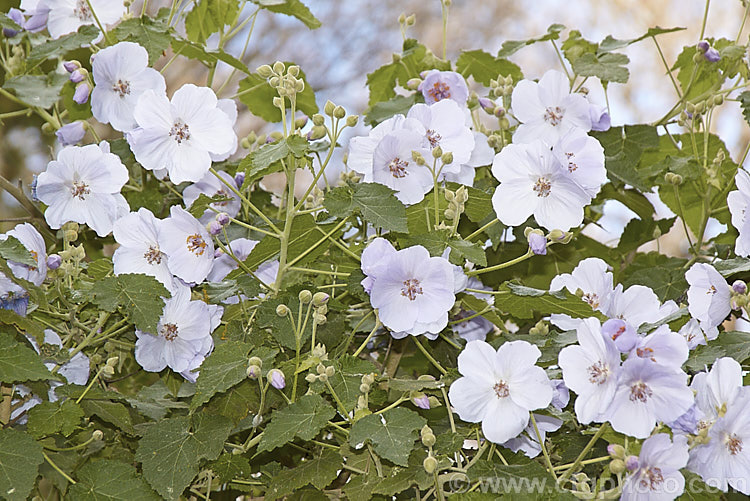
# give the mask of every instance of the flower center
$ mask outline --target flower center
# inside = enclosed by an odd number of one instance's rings
[[[33,250],[29,250],[30,253],[36,262],[39,263],[39,259],[38,254],[37,252]],[[23,266],[32,271],[37,271],[37,267],[35,266],[27,265],[23,265]]]
[[[73,197],[77,197],[81,200],[85,200],[85,195],[90,194],[90,190],[87,184],[80,181],[72,183],[71,192]]]
[[[664,481],[663,475],[659,467],[654,467],[646,469],[641,477],[640,481],[640,485],[644,488],[648,488],[651,490],[655,490],[659,488]]]
[[[198,256],[201,256],[204,252],[207,245],[203,238],[198,234],[194,234],[187,237],[186,240],[187,246],[189,251],[192,252]]]
[[[536,182],[533,187],[533,191],[536,192],[538,197],[549,197],[551,190],[551,181],[546,177],[540,177]]]
[[[156,265],[161,264],[162,258],[162,253],[157,245],[152,245],[144,255],[144,257],[150,265],[158,264]]]
[[[630,389],[630,400],[634,402],[639,401],[643,403],[647,402],[648,398],[652,396],[653,392],[644,382],[639,382],[632,385]]]
[[[451,96],[450,86],[443,82],[435,82],[431,88],[427,92],[430,97],[435,101],[439,101],[443,99],[450,98]]]
[[[90,9],[86,0],[78,0],[74,9],[73,10],[73,14],[81,21],[91,21],[92,17]]]
[[[575,172],[578,168],[578,167],[574,160],[575,160],[575,154],[573,153],[566,153],[566,156],[568,160],[568,169],[570,173]]]
[[[586,302],[594,309],[598,308],[599,306],[599,299],[597,294],[593,293],[587,293],[582,296],[582,299]]]
[[[130,94],[130,81],[124,81],[119,79],[114,85],[113,83],[113,88],[114,92],[118,94],[120,98],[124,98],[125,96]]]
[[[717,293],[717,290],[715,286],[713,285],[711,285],[707,292],[707,294],[713,295]]]
[[[600,385],[604,384],[607,380],[609,375],[609,370],[608,366],[601,361],[597,361],[596,363],[588,367],[589,381],[594,384]]]
[[[548,107],[545,112],[543,117],[545,121],[549,122],[552,126],[556,126],[560,124],[563,118],[564,110],[559,107]]]
[[[399,157],[395,157],[388,165],[388,169],[389,169],[394,178],[404,178],[407,174],[406,169],[410,162],[401,160]]]
[[[493,387],[495,393],[498,398],[504,398],[509,396],[509,388],[506,382],[502,380],[498,381]]]
[[[177,336],[178,332],[178,328],[176,324],[171,323],[167,323],[162,326],[160,330],[160,335],[164,336],[167,341],[173,341]]]
[[[408,279],[403,282],[403,286],[401,290],[401,295],[407,297],[409,300],[414,301],[418,295],[423,294],[423,290],[420,284],[419,280],[412,278],[413,279]]]
[[[733,456],[738,454],[742,451],[743,447],[742,448],[743,443],[741,439],[735,434],[727,435],[726,441],[726,445],[729,452]]]
[[[190,139],[191,136],[188,125],[181,120],[177,120],[173,125],[169,133],[169,136],[174,138],[175,141],[179,144]]]
[[[439,143],[442,138],[443,137],[434,130],[430,129],[426,131],[426,136],[430,144],[431,148],[436,148],[439,144]]]
[[[219,196],[223,197],[232,198],[231,197],[223,187],[221,188],[215,192],[214,196]],[[225,207],[229,202],[230,201],[224,201],[220,202],[216,202],[211,205]]]
[[[653,356],[654,350],[651,348],[647,347],[645,348],[637,348],[636,351],[637,356],[641,358],[650,358],[652,362],[656,362],[655,358]]]

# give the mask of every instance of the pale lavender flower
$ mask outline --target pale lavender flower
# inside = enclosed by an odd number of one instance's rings
[[[455,72],[447,71],[432,70],[425,74],[423,80],[417,89],[423,94],[426,104],[432,104],[446,99],[450,99],[465,107],[469,94],[467,85],[463,76]]]
[[[162,250],[159,243],[165,222],[156,218],[147,208],[141,208],[136,212],[132,212],[117,220],[113,228],[113,235],[116,242],[120,244],[112,257],[115,275],[136,273],[153,276],[170,290],[174,290],[175,286],[171,271],[168,266],[168,257]]]
[[[81,69],[77,69],[70,73],[69,78],[70,81],[77,84],[81,82],[87,77]]]
[[[610,295],[607,307],[604,312],[607,317],[623,319],[636,329],[645,323],[651,323],[656,322],[662,318],[661,305],[658,298],[651,288],[640,285],[634,285],[625,290],[621,284],[618,284]]]
[[[431,408],[428,395],[422,394],[412,398],[412,403],[417,407],[425,410],[429,410]]]
[[[178,206],[172,206],[170,210],[170,216],[161,227],[158,242],[160,249],[168,255],[167,265],[172,274],[188,282],[200,283],[206,278],[213,264],[214,245],[211,237],[204,226],[188,212]]]
[[[20,10],[15,8],[11,8],[7,13],[7,17],[9,18],[22,28],[24,27],[25,21],[23,14]],[[16,36],[20,31],[15,29],[7,28],[3,28],[2,32],[4,36],[10,38]]]
[[[697,319],[691,318],[688,322],[683,325],[678,332],[687,341],[690,351],[700,345],[706,345],[707,341],[708,341],[718,338],[718,329],[714,328],[709,330],[708,332],[704,332],[700,325],[699,321]]]
[[[597,139],[587,135],[585,131],[578,129],[571,129],[556,142],[553,147],[553,153],[563,168],[574,181],[585,190],[589,197],[594,198],[599,192],[603,184],[607,182],[607,173],[605,167],[605,160],[603,148]]]
[[[684,276],[691,287],[687,290],[688,304],[688,309],[691,315],[699,321],[702,329],[707,332],[717,328],[725,319],[731,310],[731,290],[727,282],[715,268],[709,264],[701,263],[694,263]]]
[[[611,119],[607,107],[591,103],[589,109],[589,114],[592,125],[591,130],[596,131],[606,131],[610,129],[611,125]]]
[[[570,395],[569,390],[562,379],[554,379],[550,380],[553,390],[553,397],[551,403],[551,405],[557,409],[558,411],[562,411],[568,404],[570,399]]]
[[[620,354],[610,338],[602,335],[599,321],[595,318],[588,318],[580,322],[576,331],[579,344],[562,348],[558,358],[558,364],[562,370],[565,385],[578,395],[575,404],[576,415],[580,423],[587,424],[593,421],[600,422],[606,420],[606,414],[616,394],[620,365]]]
[[[642,338],[639,336],[637,345],[634,350],[630,353],[630,357],[637,357],[645,359],[664,367],[672,367],[678,370],[687,359],[689,354],[689,350],[687,342],[682,335],[670,331],[668,325],[662,325],[647,336]]]
[[[59,268],[62,262],[62,258],[58,255],[57,254],[53,254],[48,256],[47,261],[47,266],[49,270],[55,270]]]
[[[21,0],[20,8],[23,10],[25,16],[30,16],[22,26],[26,30],[30,32],[37,32],[46,28],[48,19],[49,9],[41,0]]]
[[[66,61],[62,63],[64,68],[68,73],[72,73],[80,68],[81,68],[80,62],[73,60],[71,61]]]
[[[695,375],[691,383],[691,387],[696,393],[696,404],[707,423],[715,420],[736,404],[734,402],[743,386],[742,367],[737,361],[729,357],[717,358],[709,372],[701,372]]]
[[[87,102],[89,98],[89,96],[91,89],[87,82],[82,82],[77,85],[73,96],[73,100],[78,104],[83,104]]]
[[[81,141],[85,135],[86,132],[83,121],[78,121],[70,123],[64,125],[55,132],[59,142],[63,146],[75,145]]]
[[[512,107],[515,115],[521,123],[513,136],[513,142],[527,143],[537,140],[541,140],[549,146],[553,145],[561,137],[572,129],[580,129],[587,133],[591,128],[591,121],[588,101],[580,94],[570,93],[569,81],[563,73],[553,70],[548,70],[537,83],[526,79],[517,83],[512,95]]]
[[[500,182],[492,198],[493,207],[500,221],[509,226],[517,226],[524,223],[532,214],[540,225],[549,230],[558,229],[565,231],[580,225],[583,220],[583,207],[592,201],[588,194],[572,179],[553,155],[548,146],[537,140],[527,144],[510,144],[497,154],[492,165],[492,173]]]
[[[445,180],[449,182],[454,182],[468,186],[472,186],[474,180],[476,168],[483,166],[492,164],[495,154],[495,150],[488,145],[487,137],[483,134],[472,130],[474,141],[474,148],[468,161],[460,166],[459,172],[440,172],[439,180]]]
[[[687,385],[687,375],[682,371],[669,366],[665,367],[643,358],[635,357],[625,361],[622,366],[616,392],[606,414],[614,430],[638,438],[647,438],[658,422],[670,422],[676,420],[688,410],[694,401],[693,393]]]
[[[526,456],[530,458],[536,458],[542,451],[542,449],[535,429],[533,423],[529,422],[521,435],[502,444],[505,447],[514,452],[523,451]],[[542,442],[546,439],[546,434],[556,431],[561,427],[563,421],[557,418],[538,414],[534,415]]]
[[[610,296],[613,291],[613,274],[608,271],[609,267],[606,262],[598,258],[587,258],[580,261],[571,273],[560,274],[553,278],[550,284],[550,291],[558,291],[564,288],[572,294],[576,294],[579,289],[582,294],[581,298],[597,311],[605,311],[608,306]]]
[[[372,168],[372,181],[385,185],[394,190],[397,198],[403,203],[408,205],[415,204],[423,200],[425,194],[431,190],[434,184],[432,174],[427,166],[419,165],[412,157],[412,152],[422,150],[424,143],[424,133],[417,132],[409,129],[403,129],[388,134],[379,141],[373,153]]]
[[[0,272],[0,309],[10,310],[21,316],[26,316],[27,309],[29,300],[29,296],[28,292],[8,278],[4,273]]]
[[[602,335],[611,339],[619,351],[623,353],[628,353],[638,344],[640,338],[634,328],[628,323],[621,319],[610,319],[603,323],[601,330]]]
[[[47,21],[46,25],[51,37],[57,39],[64,35],[75,32],[83,25],[91,25],[97,22],[93,14],[104,25],[111,25],[119,21],[126,11],[123,0],[39,0],[38,9],[48,9]]]
[[[458,370],[463,376],[452,383],[449,392],[450,403],[461,419],[468,422],[482,422],[482,428],[485,438],[495,443],[501,444],[521,434],[528,424],[530,411],[547,407],[551,403],[553,391],[545,371],[534,364],[542,354],[538,348],[525,341],[506,342],[496,350],[484,341],[470,341],[458,357]]]
[[[679,470],[687,465],[689,456],[687,438],[683,435],[675,435],[673,441],[664,433],[659,433],[648,438],[642,445],[636,466],[626,478],[623,487],[621,500],[625,501],[670,500],[676,499],[684,492],[685,480]]]
[[[727,203],[731,216],[731,223],[738,231],[739,235],[735,243],[735,252],[738,256],[745,257],[750,256],[750,218],[746,217],[746,211],[750,202],[750,176],[744,168],[739,168],[735,177],[735,182],[738,189],[730,192],[727,196]]]
[[[47,261],[46,245],[43,238],[37,229],[31,223],[24,223],[16,225],[12,230],[0,236],[0,240],[6,240],[9,236],[17,239],[31,254],[37,265],[32,266],[11,261],[6,262],[15,276],[22,279],[27,280],[38,286],[45,280],[47,272]]]
[[[215,219],[217,211],[226,213],[232,217],[237,215],[241,207],[241,201],[227,184],[237,189],[238,188],[232,176],[223,171],[218,172],[221,180],[212,173],[208,173],[199,181],[186,187],[183,192],[183,197],[186,207],[190,207],[198,198],[200,194],[204,194],[209,197],[222,196],[229,198],[230,200],[223,202],[210,203],[210,207],[216,210],[206,209],[199,219],[204,224],[208,224]]]
[[[209,88],[186,84],[175,92],[171,100],[151,90],[144,91],[139,98],[134,111],[134,117],[138,127],[127,134],[127,139],[136,158],[145,169],[155,171],[166,169],[172,182],[181,183],[186,181],[197,182],[207,174],[212,162],[212,155],[225,155],[236,141],[231,119],[222,109],[214,92]]]
[[[52,229],[59,229],[65,222],[72,221],[89,225],[101,237],[111,233],[115,220],[130,211],[128,205],[120,191],[129,178],[128,170],[117,156],[109,152],[108,145],[102,142],[102,145],[91,144],[82,147],[70,146],[63,148],[58,154],[57,159],[50,162],[46,171],[38,176],[36,192],[39,199],[48,206],[45,212],[45,219]]]
[[[424,150],[431,151],[439,147],[444,152],[450,152],[453,156],[453,162],[442,167],[444,172],[458,173],[461,166],[469,161],[475,145],[473,133],[465,123],[466,119],[465,111],[454,101],[447,99],[431,105],[423,104],[416,104],[409,110],[407,117],[418,121],[425,128],[424,143]]]
[[[91,95],[91,106],[94,117],[101,123],[108,123],[118,131],[129,131],[135,128],[137,124],[133,114],[139,98],[147,89],[164,96],[166,89],[164,77],[156,70],[148,67],[148,52],[137,43],[121,42],[97,52],[92,64],[92,70],[95,86]]]
[[[532,231],[528,236],[528,241],[530,250],[536,255],[547,255],[547,238],[543,233],[539,232]]]
[[[285,380],[285,376],[283,372],[277,369],[272,369],[268,372],[267,377],[271,385],[275,388],[279,390],[283,390],[286,385]]]

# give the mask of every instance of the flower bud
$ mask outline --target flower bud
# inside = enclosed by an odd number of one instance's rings
[[[357,124],[359,120],[359,116],[357,115],[352,115],[347,117],[346,121],[346,125],[349,127],[355,127]]]
[[[325,383],[328,381],[328,377],[327,374],[324,373],[317,376],[317,377],[321,382]]]
[[[436,441],[436,437],[433,433],[429,432],[431,433],[426,433],[421,436],[421,440],[424,446],[429,447],[435,446],[434,445]],[[429,405],[427,408],[429,409]]]
[[[416,20],[415,14],[410,14],[412,15],[407,16],[406,21],[406,26],[412,26],[415,24],[415,20]]]
[[[724,97],[722,94],[718,94],[713,97],[713,104],[714,106],[718,106],[722,105],[724,101]]]
[[[277,369],[271,369],[266,376],[271,385],[275,388],[280,390],[284,389],[286,385],[285,380],[285,376],[283,372]]]
[[[315,125],[308,133],[306,137],[308,140],[312,141],[320,139],[326,136],[327,132],[326,128],[321,125]]]
[[[625,462],[621,459],[615,459],[610,462],[609,467],[610,471],[615,474],[618,475],[624,472],[626,468]]]
[[[706,52],[710,47],[710,46],[708,42],[709,41],[703,40],[699,42],[698,43],[696,47],[698,52],[702,54]]]
[[[100,364],[102,361],[102,357],[100,354],[96,353],[95,353],[90,356],[90,360],[91,364],[96,365]]]
[[[77,86],[74,93],[73,100],[78,104],[83,104],[87,102],[90,94],[90,89],[89,85],[85,82],[80,82]]]
[[[546,255],[547,251],[547,240],[543,233],[539,230],[533,230],[527,237],[528,241],[530,250],[536,255]]]
[[[301,303],[306,304],[310,303],[312,299],[312,294],[310,290],[304,289],[298,294],[298,298]]]
[[[706,61],[711,62],[718,62],[721,58],[721,56],[717,49],[710,47],[703,55]]]
[[[437,159],[442,157],[443,153],[443,151],[441,147],[439,145],[432,150],[432,154],[433,158]]]
[[[369,392],[371,388],[370,385],[364,383],[360,385],[359,390],[362,393],[367,393]]]
[[[399,24],[405,24],[406,18],[405,12],[404,14],[403,12],[399,15],[398,20]]]
[[[417,164],[422,166],[426,165],[426,162],[423,156],[418,151],[414,150],[412,152],[412,158]]]
[[[296,65],[291,65],[287,70],[287,74],[292,75],[290,76],[296,77],[299,75],[300,67]]]
[[[314,313],[313,315],[313,319],[316,325],[322,325],[326,323],[327,322],[327,318],[323,315],[318,313]]]
[[[362,376],[362,383],[369,384],[373,384],[375,379],[373,375],[371,374],[366,374]]]
[[[295,128],[300,129],[304,127],[307,123],[308,122],[308,118],[305,114],[303,116],[296,119],[294,123]]]
[[[207,229],[210,235],[215,236],[219,235],[222,231],[222,226],[218,221],[214,220],[215,221],[211,221],[207,226]]]
[[[745,282],[741,280],[736,280],[732,285],[732,290],[737,294],[745,294],[747,291],[747,286]]]
[[[304,89],[305,85],[305,81],[300,79],[296,81],[294,85],[294,89],[297,93],[301,93]]]
[[[265,64],[260,66],[256,69],[256,71],[260,77],[267,79],[273,75],[273,70],[270,65]]]
[[[325,372],[326,376],[331,377],[335,374],[335,369],[333,366],[329,366],[325,368]]]
[[[338,119],[342,119],[345,118],[346,114],[346,109],[345,111],[344,107],[339,105],[335,107],[333,112],[333,116]]]
[[[283,74],[285,70],[285,66],[282,62],[278,61],[274,63],[272,68],[274,73],[278,75],[282,75]]]
[[[306,375],[305,379],[307,382],[312,384],[313,383],[318,380],[318,376],[310,373]]]
[[[272,99],[272,103],[275,107],[280,108],[284,107],[284,99],[281,97],[275,97]]]
[[[70,81],[74,83],[79,83],[83,81],[86,77],[87,70],[83,69],[84,68],[79,68],[70,73],[69,78]]]
[[[324,113],[329,116],[333,115],[335,108],[336,107],[334,103],[329,100],[327,100],[324,106]]]
[[[229,224],[231,219],[229,215],[225,212],[221,212],[216,216],[216,220],[221,226],[225,226]]]
[[[634,471],[638,469],[639,467],[639,463],[638,458],[637,456],[629,455],[625,460],[625,465],[628,471]]]
[[[625,453],[626,452],[624,447],[618,444],[609,444],[607,448],[607,453],[613,458],[625,459]]]
[[[425,471],[429,474],[433,474],[437,468],[438,464],[437,460],[432,456],[429,456],[424,459],[423,463],[423,467]]]
[[[446,165],[453,163],[453,154],[450,152],[445,152],[441,157],[441,162]]]
[[[263,419],[262,415],[258,414],[259,415],[255,415],[252,420],[252,426],[254,427],[258,427],[263,421]]]
[[[261,367],[257,365],[254,364],[250,364],[246,371],[246,376],[251,379],[257,379],[261,374]]]
[[[410,90],[417,90],[422,83],[422,80],[419,78],[412,78],[408,80],[406,84],[406,88]]]
[[[420,393],[412,397],[412,403],[417,407],[422,409],[429,410],[430,406],[429,397],[423,393]],[[423,436],[423,442],[425,440]]]
[[[52,254],[47,257],[46,265],[47,264],[48,269],[53,270],[55,270],[59,268],[61,263],[62,263],[62,259],[59,255],[55,254]]]
[[[283,317],[289,314],[290,310],[285,304],[279,304],[276,308],[276,314],[281,317]]]
[[[237,172],[234,177],[234,181],[238,188],[241,188],[244,183],[245,177],[245,173],[243,172]]]
[[[23,29],[25,21],[22,11],[16,8],[12,8],[7,12],[7,17],[9,18]],[[2,32],[5,37],[11,38],[17,35],[20,31],[10,28],[3,28]]]
[[[312,297],[312,302],[314,307],[318,307],[322,306],[326,304],[330,297],[327,293],[321,292],[316,292]]]
[[[95,440],[102,440],[104,435],[102,431],[98,429],[92,433],[92,439]]]

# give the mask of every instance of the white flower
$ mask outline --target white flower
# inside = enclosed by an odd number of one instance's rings
[[[687,292],[688,302],[688,309],[691,315],[699,321],[702,329],[707,332],[711,332],[724,321],[731,310],[731,288],[724,278],[713,266],[703,263],[696,263],[686,272],[685,277],[690,286]]]
[[[165,222],[156,218],[147,208],[140,208],[137,212],[133,212],[117,220],[114,225],[113,234],[115,241],[121,245],[113,254],[114,275],[133,273],[138,273],[153,276],[170,290],[174,290],[174,280],[167,264],[168,257],[160,248],[159,243]]]
[[[103,25],[111,25],[120,20],[126,11],[123,0],[41,0],[38,5],[37,10],[48,9],[47,27],[51,37],[55,39],[78,30],[80,26],[95,24],[94,14]]]
[[[48,206],[45,212],[45,219],[52,229],[58,229],[65,223],[71,221],[87,224],[102,238],[111,232],[115,220],[129,211],[128,204],[119,192],[129,179],[128,170],[116,155],[109,153],[108,148],[93,144],[81,147],[73,146],[63,148],[58,154],[57,160],[50,161],[46,171],[38,175],[36,192],[39,199]]]
[[[476,167],[479,167],[492,164],[495,155],[495,151],[488,143],[487,138],[484,134],[477,132],[473,132],[475,146],[468,161],[461,165],[458,173],[442,172],[440,178],[450,182],[454,182],[468,186],[472,186],[474,180]]]
[[[537,83],[529,80],[523,80],[516,85],[512,95],[512,107],[514,114],[521,123],[513,136],[513,142],[526,143],[539,139],[551,146],[561,137],[572,129],[577,128],[587,132],[591,129],[590,106],[585,97],[579,94],[570,94],[568,78],[562,73],[554,70],[548,70]]]
[[[212,173],[206,174],[199,182],[187,186],[182,193],[185,204],[188,208],[197,200],[201,193],[209,197],[220,196],[231,198],[231,200],[224,202],[217,202],[209,205],[215,210],[207,209],[199,219],[203,224],[207,224],[216,218],[217,213],[223,212],[227,213],[230,217],[234,217],[238,214],[241,207],[241,201],[237,196],[227,185],[227,183],[233,187],[237,188],[234,178],[224,171],[219,171],[218,174],[225,181],[222,181]]]
[[[594,421],[601,422],[606,419],[606,413],[615,395],[620,367],[620,354],[612,340],[601,333],[601,327],[597,318],[588,318],[580,322],[576,330],[579,344],[563,348],[559,355],[559,365],[563,372],[563,378],[566,386],[578,395],[575,404],[576,416],[581,424],[586,424]]]
[[[589,136],[581,129],[572,129],[562,136],[553,147],[553,153],[563,167],[574,181],[585,190],[589,197],[594,198],[599,192],[603,184],[607,182],[607,175],[605,167],[605,160],[603,148],[597,139]]]
[[[212,266],[214,255],[214,247],[213,242],[205,227],[189,213],[177,205],[170,208],[170,217],[164,221],[161,227],[159,245],[160,249],[167,254],[169,270],[176,276],[188,282],[200,283],[206,278]]]
[[[689,459],[687,437],[683,435],[675,435],[673,443],[668,434],[660,433],[647,438],[642,445],[637,462],[637,468],[628,475],[623,485],[622,501],[670,501],[680,496],[684,491],[685,480],[679,470],[685,467]]]
[[[461,74],[451,71],[447,71],[431,70],[424,75],[418,89],[423,95],[426,103],[431,104],[445,100],[452,100],[463,106],[466,104],[469,95],[469,91],[464,78]]]
[[[418,165],[412,158],[413,151],[422,149],[423,137],[420,133],[408,129],[404,129],[387,134],[378,144],[373,153],[373,181],[389,187],[394,190],[397,198],[404,204],[415,204],[423,200],[425,194],[431,190],[434,184],[432,174],[426,166]]]
[[[36,228],[29,223],[24,223],[17,225],[5,235],[0,235],[0,240],[4,240],[9,236],[15,237],[31,254],[37,263],[36,267],[11,261],[8,261],[8,265],[15,276],[33,283],[38,286],[45,280],[47,272],[47,259],[46,246],[43,238]]]
[[[746,170],[740,168],[737,172],[735,179],[738,190],[730,192],[727,196],[727,202],[731,215],[731,224],[738,230],[739,234],[735,244],[735,253],[739,256],[745,257],[750,256],[750,218],[746,217],[746,213],[747,209],[750,204],[750,176]]]
[[[230,121],[231,126],[234,127],[238,116],[237,104],[231,99],[219,99],[217,103],[217,107],[226,114]],[[232,141],[228,149],[219,153],[211,152],[210,154],[212,162],[218,162],[223,161],[236,152],[238,145],[238,140],[237,136],[234,132],[229,136]]]
[[[661,309],[661,305],[655,293],[648,287],[640,285],[634,285],[623,291],[623,284],[618,284],[616,288],[611,293],[604,313],[611,318],[618,318],[624,320],[636,329],[645,323],[652,323],[656,322],[662,318]]]
[[[174,93],[171,102],[163,95],[147,90],[140,97],[134,111],[134,116],[138,127],[127,134],[127,139],[136,158],[141,165],[148,170],[167,169],[171,182],[180,183],[187,181],[197,182],[208,172],[212,161],[211,155],[223,156],[231,150],[236,141],[230,117],[220,108],[215,93],[209,88],[186,84]]]
[[[146,370],[152,372],[159,372],[168,366],[175,372],[189,371],[196,368],[195,361],[197,355],[202,355],[206,349],[205,343],[212,330],[212,316],[208,305],[202,301],[190,301],[190,289],[186,287],[180,287],[171,298],[167,300],[155,334],[146,333],[136,329],[137,340],[135,350],[136,361]]]
[[[718,329],[714,328],[708,333],[704,332],[700,325],[699,321],[693,318],[692,318],[681,327],[678,333],[684,337],[688,344],[690,351],[700,345],[706,345],[706,342],[718,338]]]
[[[525,222],[527,218],[533,214],[538,223],[549,230],[556,229],[566,230],[580,225],[583,220],[583,207],[591,201],[590,197],[568,174],[554,157],[548,147],[539,140],[525,145],[510,144],[495,156],[492,167],[492,173],[500,182],[492,198],[493,206],[498,217],[503,224],[510,226],[517,226]]]
[[[474,136],[471,130],[465,124],[465,113],[456,102],[450,99],[446,99],[431,105],[416,104],[409,110],[407,117],[419,121],[425,130],[425,149],[431,151],[438,147],[445,153],[450,152],[453,156],[453,162],[444,166],[442,171],[458,173],[462,164],[469,162],[474,146]]]
[[[609,267],[607,263],[598,258],[587,258],[580,261],[571,273],[566,273],[555,276],[550,284],[550,291],[558,291],[565,288],[572,294],[576,294],[579,289],[583,292],[581,298],[591,306],[593,310],[604,311],[608,306],[609,298],[613,291],[613,274],[608,271]]]
[[[151,90],[158,94],[166,94],[166,85],[163,76],[157,71],[148,67],[148,54],[144,48],[133,42],[121,42],[113,46],[108,47],[98,52],[92,62],[92,70],[95,86],[91,94],[92,113],[99,122],[108,123],[118,131],[130,131],[137,125],[133,115],[138,99],[144,91]]]
[[[732,407],[743,385],[742,368],[737,361],[729,357],[717,358],[709,372],[701,372],[695,375],[691,383],[691,387],[696,393],[696,405],[707,421],[714,421]]]
[[[495,443],[501,444],[521,434],[529,422],[529,411],[547,407],[552,399],[552,387],[544,370],[534,364],[542,354],[538,348],[525,341],[506,342],[495,351],[487,342],[477,340],[469,342],[458,357],[458,370],[464,376],[452,383],[449,392],[450,403],[461,419],[468,422],[482,422],[482,429],[486,438]]]
[[[413,129],[424,134],[423,127],[415,120],[406,120],[403,115],[398,114],[382,122],[372,129],[367,136],[359,136],[351,138],[349,142],[349,152],[347,160],[347,166],[354,171],[363,175],[363,182],[372,182],[373,170],[373,157],[375,149],[384,136],[391,132],[407,128]]]

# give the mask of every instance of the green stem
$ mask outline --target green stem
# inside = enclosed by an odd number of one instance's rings
[[[375,325],[371,331],[366,338],[359,347],[354,353],[353,356],[356,357],[364,350],[367,344],[372,338],[380,327],[380,322],[376,315],[376,320]]]
[[[413,340],[415,344],[418,348],[423,354],[432,364],[436,368],[444,375],[447,374],[447,370],[443,368],[441,364],[431,355],[421,343],[416,336],[410,336]]]
[[[92,5],[90,0],[85,0],[93,17],[97,25],[101,31],[108,45],[113,44],[104,26],[100,21]]]
[[[499,223],[499,219],[493,219],[493,220],[483,226],[469,235],[463,240],[469,241],[476,237],[489,228],[493,226],[498,223]]]
[[[466,273],[467,276],[474,276],[506,268],[512,266],[525,260],[534,255],[533,254],[532,250],[528,250],[527,253],[512,260],[496,265],[490,267],[477,270],[473,270]]]
[[[222,177],[219,174],[212,166],[209,171],[213,174],[236,195],[249,207],[274,231],[278,234],[282,233],[276,225],[259,209],[236,188],[233,184],[228,182]]]
[[[347,422],[351,421],[350,420],[349,416],[346,410],[346,408],[341,401],[337,394],[328,380],[326,380],[325,384],[339,407],[339,411]]]
[[[652,35],[652,38],[655,44],[661,59],[663,63],[677,94],[680,99],[682,98],[682,95],[678,85],[664,56],[656,37]]]
[[[66,480],[72,484],[76,484],[77,482],[73,479],[55,464],[47,454],[46,452],[42,451],[43,456],[44,458],[50,465],[54,469],[63,476]]]
[[[532,423],[537,439],[541,447],[545,460],[547,467],[549,472],[553,478],[557,483],[557,477],[554,470],[549,454],[546,448],[545,441],[540,432],[538,428],[536,420],[534,414],[530,412],[530,419]]]
[[[701,32],[699,38],[699,40],[703,40],[705,34],[705,30],[707,21],[708,14],[710,2],[710,0],[706,0],[705,8],[703,17],[702,21]]]
[[[605,421],[596,433],[590,440],[578,456],[574,462],[558,479],[558,484],[561,485],[571,476],[580,465],[586,455],[599,439],[607,430],[609,425]]]

